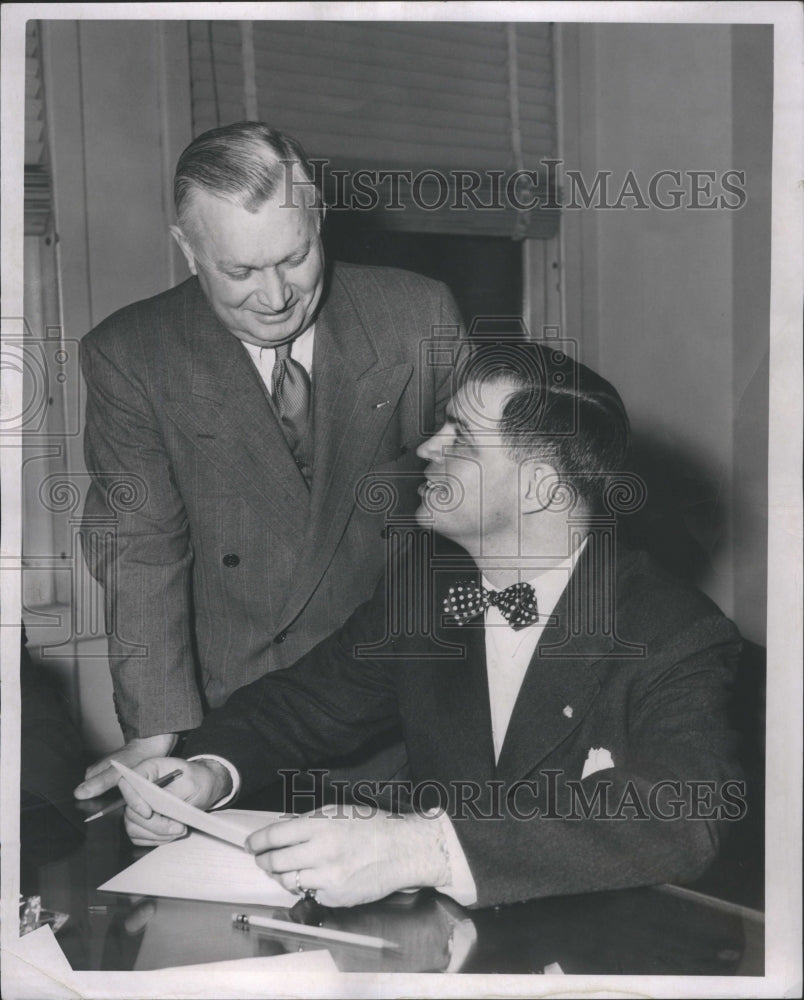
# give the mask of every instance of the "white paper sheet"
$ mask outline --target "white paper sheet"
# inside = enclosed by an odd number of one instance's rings
[[[9,995],[14,1000],[75,1000],[81,997],[145,997],[198,998],[198,981],[205,984],[204,995],[224,999],[277,996],[288,975],[300,977],[299,985],[320,983],[319,976],[337,974],[337,967],[329,951],[324,949],[299,951],[267,956],[251,956],[214,962],[168,967],[140,972],[73,972],[50,927],[46,925],[21,938],[15,947],[4,953],[4,972],[12,986]]]
[[[207,973],[226,972],[230,973],[263,972],[274,974],[282,972],[338,972],[337,967],[329,951],[325,949],[310,951],[300,951],[271,956],[263,956],[187,966],[167,968],[159,971],[163,974],[177,972]],[[160,975],[159,982],[162,986],[165,982]]]
[[[219,813],[207,813],[184,801],[166,790],[159,787],[119,762],[112,760],[112,765],[155,811],[190,827],[243,848],[246,835],[241,827],[228,821],[229,811],[224,810]]]
[[[329,951],[321,950],[140,972],[79,972],[73,974],[74,990],[68,999],[107,1000],[114,998],[169,998],[173,1000],[198,1000],[201,996],[220,1000],[264,1000],[277,997],[329,997],[345,995],[338,979],[339,974]],[[43,994],[29,999],[43,1000]]]
[[[44,925],[21,937],[14,951],[16,955],[40,969],[46,969],[55,975],[71,971],[69,963],[64,955],[50,926]]]
[[[180,898],[244,904],[292,906],[298,899],[257,866],[254,856],[242,849],[200,832],[193,832],[184,838],[159,846],[98,888],[103,891],[125,894]],[[236,832],[241,844],[252,831],[267,825],[282,815],[277,813],[227,810],[227,829]]]
[[[24,936],[2,954],[4,994],[16,1000],[75,1000],[78,995],[72,985],[72,970],[49,925],[45,925]],[[10,983],[12,988],[6,989]]]

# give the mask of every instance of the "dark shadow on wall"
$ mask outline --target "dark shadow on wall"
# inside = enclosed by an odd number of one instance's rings
[[[632,471],[639,475],[647,487],[647,499],[641,510],[621,520],[620,525],[623,538],[630,547],[647,550],[667,571],[700,588],[710,569],[725,535],[725,511],[721,496],[723,487],[712,476],[711,471],[666,441],[634,429],[630,466]]]

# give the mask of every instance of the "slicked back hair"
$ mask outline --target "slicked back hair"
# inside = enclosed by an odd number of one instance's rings
[[[459,363],[457,377],[460,383],[481,393],[483,384],[512,383],[517,389],[505,404],[498,428],[512,458],[521,461],[540,457],[555,467],[561,482],[565,483],[578,495],[589,515],[605,511],[603,500],[611,476],[622,470],[627,457],[630,438],[629,420],[620,396],[606,379],[562,352],[533,342],[496,341],[481,343]]]
[[[307,204],[314,208],[321,207],[321,196],[315,184],[315,174],[306,152],[297,140],[261,122],[243,121],[206,131],[190,143],[179,158],[174,179],[174,203],[179,224],[184,228],[188,223],[188,213],[194,191],[201,190],[233,201],[253,213],[275,195],[292,197],[294,204]],[[304,181],[289,174],[294,164],[299,164]]]

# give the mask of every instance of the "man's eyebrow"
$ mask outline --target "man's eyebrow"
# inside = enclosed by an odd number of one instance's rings
[[[228,271],[242,269],[247,269],[251,270],[256,269],[254,264],[244,263],[238,263],[228,258],[224,258],[215,262],[217,266],[220,270]],[[278,264],[283,264],[294,258],[303,256],[309,253],[312,244],[312,240],[308,240],[306,243],[290,252],[284,257],[275,263]]]
[[[455,408],[452,404],[448,404],[445,411],[445,415],[447,420],[468,433],[472,433],[472,427],[456,412]]]

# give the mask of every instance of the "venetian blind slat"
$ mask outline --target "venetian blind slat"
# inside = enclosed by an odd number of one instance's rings
[[[479,191],[485,190],[487,171],[513,171],[519,166],[543,178],[542,160],[555,157],[555,106],[551,24],[525,21],[515,25],[516,91],[512,96],[508,25],[499,22],[287,21],[251,21],[259,118],[299,138],[312,156],[347,170],[403,169],[415,176],[432,169],[443,172],[451,203],[456,183],[449,171],[476,170],[481,178]],[[195,133],[244,118],[244,76],[240,22],[195,22],[188,26],[191,60],[193,123]],[[422,209],[407,191],[404,212],[384,212],[382,225],[426,232],[474,232],[492,235],[550,236],[558,223],[556,213],[521,212],[510,205],[485,211],[456,211],[449,208]],[[516,145],[512,133],[512,106],[518,110],[519,140]],[[522,162],[516,160],[514,147],[521,150]]]
[[[26,26],[25,92],[24,229],[26,235],[43,235],[51,222],[52,200],[49,171],[46,154],[45,111],[39,28],[38,21],[30,20]]]

